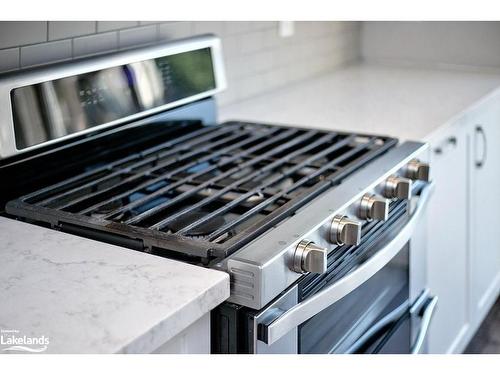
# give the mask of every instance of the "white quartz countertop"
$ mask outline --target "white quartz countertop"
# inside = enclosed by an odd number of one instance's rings
[[[354,132],[396,136],[402,140],[423,140],[440,127],[448,124],[455,118],[500,86],[500,75],[491,73],[408,67],[399,67],[361,63],[343,68],[335,72],[293,84],[251,99],[221,108],[219,121],[240,120],[275,123]]]
[[[17,337],[45,337],[49,339],[46,353],[104,353],[127,352],[140,353],[151,352],[180,332],[229,297],[229,279],[228,274],[119,247],[0,217],[0,328],[5,339],[13,334]],[[0,349],[4,349],[10,345],[0,344]]]

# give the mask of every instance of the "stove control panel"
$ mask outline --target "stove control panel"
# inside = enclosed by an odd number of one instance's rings
[[[374,253],[386,243],[404,223],[405,215],[411,215],[420,200],[419,194],[429,176],[429,165],[425,163],[428,156],[428,147],[422,143],[407,142],[381,156],[369,166],[343,180],[341,184],[327,191],[269,232],[269,236],[263,236],[228,258],[227,268],[235,281],[229,301],[255,309],[261,309],[308,273],[324,275],[334,271],[336,266],[334,259],[366,251]],[[383,238],[385,229],[395,223],[397,227]],[[412,190],[418,195],[412,198]]]
[[[321,273],[326,272],[327,254],[331,249],[331,245],[342,246],[358,246],[361,242],[361,230],[364,222],[379,221],[387,221],[389,214],[389,205],[392,200],[411,200],[412,194],[413,182],[417,180],[429,181],[429,165],[417,159],[412,159],[405,165],[401,167],[376,185],[366,190],[359,200],[353,202],[346,208],[336,214],[331,220],[325,232],[318,232],[307,239],[301,240],[294,250],[290,267],[294,271],[298,273]]]

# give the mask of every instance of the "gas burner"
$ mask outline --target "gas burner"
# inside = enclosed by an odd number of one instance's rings
[[[111,212],[115,211],[123,206],[122,202],[120,200],[116,200],[109,203],[100,207],[96,210],[92,212],[91,211],[91,216],[95,218],[103,218]]]
[[[229,202],[239,198],[243,193],[232,191],[230,191],[221,195],[217,198],[223,201]],[[220,189],[212,188],[207,188],[200,190],[197,194],[202,197],[210,197],[218,193]],[[249,203],[258,203],[260,202],[265,198],[261,192],[256,192],[256,193],[247,198],[245,201]],[[188,192],[197,187],[193,185],[186,184],[179,186],[176,190],[181,193]]]
[[[223,216],[216,216],[205,221],[199,225],[183,233],[187,236],[195,238],[203,238],[216,230],[227,223]],[[168,229],[173,233],[175,233],[198,220],[203,218],[210,214],[208,212],[200,210],[193,210],[183,215],[170,224],[169,223]]]

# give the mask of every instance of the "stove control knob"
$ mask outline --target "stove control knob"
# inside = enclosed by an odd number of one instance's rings
[[[412,181],[407,178],[395,176],[390,176],[386,181],[384,195],[388,198],[406,199],[410,199],[411,197]]]
[[[388,216],[389,201],[382,197],[374,196],[376,195],[365,194],[362,198],[359,207],[359,212],[358,216],[362,219],[365,219],[369,221],[376,220],[387,221]]]
[[[429,176],[430,168],[429,164],[421,162],[417,159],[413,159],[408,163],[406,172],[406,176],[411,179],[414,180],[419,180],[428,182],[429,180]]]
[[[297,246],[293,258],[293,271],[300,273],[306,273],[308,272],[320,274],[326,272],[327,264],[327,249],[314,244],[314,242],[306,240],[302,240]]]
[[[350,219],[346,216],[338,215],[333,218],[331,226],[330,235],[330,241],[335,244],[340,245],[359,245],[361,236],[361,222],[354,220]]]

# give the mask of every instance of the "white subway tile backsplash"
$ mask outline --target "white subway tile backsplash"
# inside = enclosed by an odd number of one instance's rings
[[[127,28],[136,27],[139,23],[138,21],[98,21],[97,24],[97,32],[103,32],[122,29]]]
[[[257,54],[255,54],[255,57],[253,61],[254,67],[256,72],[263,72],[272,69],[275,65],[275,55],[272,50],[264,50]]]
[[[10,49],[6,49],[0,50],[0,71],[5,72],[19,68],[19,56],[20,52],[19,48],[12,48]]]
[[[203,21],[110,21],[0,22],[0,73],[28,66],[103,53],[206,33],[216,34],[222,38],[224,56],[229,88],[217,97],[220,105],[224,105],[233,103],[269,90],[331,70],[357,58],[360,53],[360,24],[356,22],[296,22],[294,35],[286,38],[279,37],[277,21],[237,21],[225,22]]]
[[[99,34],[76,38],[73,41],[73,53],[74,57],[78,57],[83,56],[101,53],[111,52],[117,50],[118,46],[118,32],[109,32],[107,33]]]
[[[225,22],[225,26],[224,33],[227,35],[235,35],[247,33],[252,31],[273,29],[277,27],[277,21],[229,21]]]
[[[238,35],[229,35],[221,38],[222,43],[222,47],[224,55],[227,58],[238,56],[240,56],[240,39]]]
[[[278,26],[274,27],[276,28],[266,29],[268,30],[263,30],[263,44],[264,48],[275,49],[284,39],[279,36],[278,30]]]
[[[20,63],[21,67],[25,67],[43,64],[49,62],[60,61],[70,59],[72,56],[71,40],[60,40],[62,41],[57,41],[21,47],[20,56]]]
[[[159,40],[171,40],[183,38],[193,35],[192,28],[192,22],[172,22],[159,25]]]
[[[225,31],[227,35],[241,34],[244,33],[248,32],[252,30],[252,22],[248,21],[229,21],[225,23]]]
[[[4,48],[32,44],[47,41],[47,22],[39,21],[0,21],[0,48]]]
[[[144,45],[152,43],[157,41],[157,25],[151,25],[119,31],[119,49],[134,47],[132,46]]]
[[[252,76],[257,73],[261,73],[269,70],[273,68],[275,64],[274,55],[273,51],[262,51],[259,53],[251,54],[235,57],[228,60],[226,64],[229,71],[228,73],[232,78],[236,78],[247,77]]]
[[[145,25],[158,24],[162,22],[163,21],[139,21],[139,25]]]
[[[85,35],[92,34],[96,32],[96,21],[50,21],[48,24],[48,36],[49,40],[53,40],[62,39]]]
[[[254,96],[260,92],[262,92],[262,89],[264,81],[264,76],[261,74],[256,74],[245,78],[241,78],[238,82],[238,86],[241,93],[246,97],[250,97]]]
[[[279,22],[277,21],[251,21],[251,24],[252,30],[262,30],[277,29],[279,25]]]
[[[195,21],[197,22],[193,22],[193,34],[204,34],[209,33],[217,35],[222,37],[225,33],[225,26],[226,22],[208,21]]]
[[[245,54],[250,54],[255,52],[262,48],[264,41],[264,37],[265,35],[263,31],[255,31],[242,35],[240,39],[240,53],[244,55]]]

